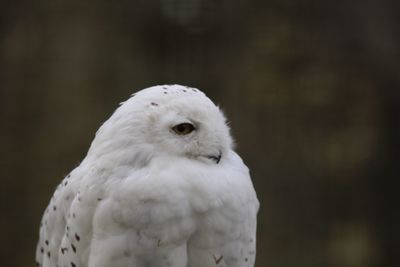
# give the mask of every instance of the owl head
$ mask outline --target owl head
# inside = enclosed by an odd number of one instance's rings
[[[126,163],[148,162],[154,157],[185,158],[199,161],[209,164],[218,164],[232,147],[232,139],[223,113],[204,93],[197,89],[179,85],[162,85],[148,88],[136,93],[116,110],[109,120],[104,123],[98,131],[87,156],[98,157],[105,157],[116,162],[121,158]]]

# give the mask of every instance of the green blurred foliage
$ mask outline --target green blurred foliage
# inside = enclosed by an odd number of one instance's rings
[[[400,6],[395,0],[313,1],[216,1],[206,0],[66,1],[62,0],[16,1],[5,0],[0,3],[0,59],[1,177],[1,237],[2,266],[33,266],[35,245],[40,217],[55,187],[62,178],[83,159],[96,130],[118,105],[137,90],[156,84],[180,83],[200,88],[225,110],[231,123],[239,152],[249,166],[261,204],[259,219],[257,266],[301,267],[322,266],[364,267],[381,266],[398,266],[399,232],[399,208],[395,183],[399,175],[400,96],[399,87],[399,18],[395,10]]]

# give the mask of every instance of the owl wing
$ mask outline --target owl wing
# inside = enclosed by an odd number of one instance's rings
[[[89,243],[87,239],[90,234],[90,227],[91,213],[90,209],[82,210],[82,205],[78,204],[83,201],[77,188],[79,177],[68,175],[58,186],[53,195],[44,213],[40,224],[39,239],[36,250],[36,261],[38,266],[45,267],[58,267],[65,266],[72,267],[81,266],[82,259],[84,259]]]
[[[60,244],[65,232],[66,222],[66,203],[62,201],[61,196],[63,196],[67,186],[68,186],[70,176],[67,176],[58,186],[53,195],[42,217],[39,233],[39,239],[36,250],[36,261],[38,266],[49,267],[57,266],[58,261]]]

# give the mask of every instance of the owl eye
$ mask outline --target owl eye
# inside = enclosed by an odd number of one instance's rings
[[[172,129],[176,134],[181,135],[185,135],[189,134],[196,129],[195,128],[191,123],[182,123],[177,125],[176,125],[172,127]]]

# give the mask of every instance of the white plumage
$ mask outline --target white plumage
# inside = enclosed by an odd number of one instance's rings
[[[256,218],[259,205],[247,168],[239,157],[232,149],[232,140],[223,114],[204,93],[196,89],[178,85],[167,85],[148,88],[138,92],[120,106],[98,131],[85,159],[58,186],[42,218],[36,256],[39,267],[205,267],[218,266],[241,267],[254,266],[256,239]]]

